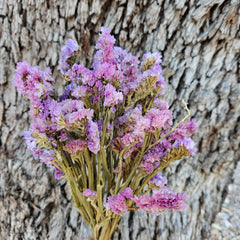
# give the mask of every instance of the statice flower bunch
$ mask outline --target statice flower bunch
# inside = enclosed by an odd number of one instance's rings
[[[172,113],[167,102],[162,97],[166,88],[161,66],[162,59],[160,53],[145,53],[141,60],[119,47],[114,46],[115,40],[108,29],[102,27],[99,39],[96,44],[96,49],[91,70],[76,62],[80,50],[76,41],[69,39],[66,45],[62,47],[59,68],[63,76],[65,87],[62,94],[58,94],[54,87],[54,82],[50,67],[42,71],[39,66],[32,67],[28,62],[18,62],[14,82],[19,92],[30,100],[31,105],[30,114],[33,120],[30,130],[24,133],[28,148],[33,152],[33,156],[55,170],[55,179],[64,179],[69,183],[75,205],[84,219],[91,227],[94,239],[110,239],[115,230],[122,215],[128,211],[143,210],[153,214],[158,215],[169,209],[180,210],[185,208],[187,196],[183,193],[175,193],[167,187],[167,179],[160,173],[171,162],[192,155],[196,152],[196,146],[191,137],[196,131],[197,127],[193,120],[187,120],[190,114],[185,102],[184,107],[188,114],[180,121],[174,124]]]

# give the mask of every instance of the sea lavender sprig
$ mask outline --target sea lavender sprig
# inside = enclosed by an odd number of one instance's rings
[[[187,196],[182,193],[175,193],[166,187],[167,179],[161,176],[161,172],[171,162],[192,155],[196,152],[196,145],[190,136],[196,132],[197,127],[193,120],[184,121],[190,116],[187,104],[183,102],[187,115],[179,122],[173,125],[173,117],[167,102],[162,99],[166,86],[161,69],[162,56],[158,53],[146,53],[141,60],[119,47],[114,47],[115,39],[107,28],[101,28],[101,33],[96,45],[96,50],[91,70],[75,62],[80,51],[76,41],[69,39],[67,45],[63,46],[59,66],[65,80],[65,88],[62,95],[58,95],[53,86],[54,82],[49,68],[41,71],[39,67],[32,67],[27,62],[18,63],[14,83],[19,91],[31,101],[30,113],[33,118],[31,129],[24,134],[28,147],[33,153],[34,157],[39,159],[47,165],[55,169],[55,178],[60,179],[66,179],[70,186],[75,205],[84,219],[91,227],[94,239],[109,239],[115,230],[122,214],[127,211],[141,209],[153,214],[159,215],[167,209],[185,209]]]

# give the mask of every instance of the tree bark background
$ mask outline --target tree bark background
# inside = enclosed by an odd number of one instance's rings
[[[174,191],[184,191],[189,195],[188,206],[183,212],[166,212],[157,218],[144,212],[126,213],[123,218],[113,239],[137,240],[164,239],[172,240],[209,239],[211,230],[211,225],[222,206],[228,185],[232,182],[232,174],[240,158],[240,79],[239,65],[240,55],[240,21],[238,0],[146,0],[140,1],[134,0],[110,1],[90,0],[92,1],[62,0],[0,0],[0,136],[0,239],[59,239],[80,240],[90,235],[90,230],[71,203],[70,190],[64,181],[56,181],[51,171],[33,158],[24,141],[23,132],[29,128],[30,120],[28,115],[29,105],[25,99],[17,93],[12,83],[17,62],[26,60],[33,65],[50,66],[60,90],[62,85],[62,80],[57,70],[60,48],[69,37],[76,39],[82,48],[81,63],[90,66],[100,26],[109,27],[117,40],[116,44],[139,56],[148,51],[160,51],[163,55],[163,69],[168,88],[164,98],[168,100],[175,111],[175,118],[182,114],[180,99],[187,100],[193,117],[199,125],[199,133],[193,138],[197,141],[198,153],[192,158],[172,163],[164,173],[168,177],[170,185]]]

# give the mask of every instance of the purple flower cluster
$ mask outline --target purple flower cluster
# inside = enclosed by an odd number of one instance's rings
[[[33,153],[34,158],[38,158],[43,162],[48,165],[51,166],[51,161],[54,159],[55,155],[54,151],[50,149],[39,149],[38,146],[37,139],[32,136],[33,132],[33,130],[31,129],[28,131],[24,132],[24,135],[29,151],[30,149]]]
[[[116,55],[116,59],[119,67],[118,67],[121,71],[122,72],[122,76],[120,84],[119,89],[123,94],[125,96],[131,92],[133,92],[139,87],[140,79],[139,77],[140,71],[138,67],[139,61],[137,57],[136,57],[119,47],[114,47],[114,51]]]
[[[113,106],[117,104],[122,102],[123,100],[123,94],[121,92],[117,92],[115,88],[116,87],[113,87],[110,83],[105,86],[105,91],[104,95],[105,95],[104,105],[107,106]]]
[[[186,138],[182,139],[184,140],[176,140],[173,145],[173,148],[179,148],[180,146],[184,146],[189,152],[189,153],[192,157],[196,152],[197,150],[195,142],[189,137]]]
[[[140,166],[141,166],[142,170],[143,170],[148,173],[150,173],[159,166],[160,162],[164,155],[164,151],[161,151],[161,149],[156,149],[156,146],[155,148],[150,150],[143,156],[143,160]]]
[[[150,120],[150,124],[149,129],[150,132],[154,132],[157,129],[167,129],[171,126],[172,122],[172,115],[171,111],[167,109],[165,110],[154,108],[152,108],[147,112],[146,117],[146,118]]]
[[[96,45],[96,49],[98,49],[98,50],[94,57],[94,66],[100,64],[98,63],[111,62],[115,60],[115,55],[113,49],[115,41],[115,38],[110,34],[110,30],[106,28],[102,27],[101,26],[101,31],[100,38],[97,40]]]
[[[90,70],[79,64],[74,64],[71,69],[68,70],[67,73],[68,76],[70,81],[73,82],[74,82],[81,86],[87,86],[91,87],[95,84],[96,80],[96,77],[93,71]]]
[[[67,41],[67,45],[63,46],[61,49],[61,57],[59,63],[59,69],[61,70],[62,74],[65,74],[69,68],[70,67],[68,61],[69,58],[74,56],[75,52],[77,52],[79,48],[77,42],[75,40],[69,39]]]
[[[168,181],[167,178],[162,176],[161,172],[160,172],[154,176],[149,182],[149,186],[150,184],[152,188],[162,188],[166,185]]]

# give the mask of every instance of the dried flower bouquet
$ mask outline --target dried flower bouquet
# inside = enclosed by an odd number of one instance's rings
[[[173,118],[167,102],[162,99],[166,86],[162,73],[161,62],[161,55],[157,53],[144,53],[141,63],[134,55],[119,47],[114,47],[115,40],[108,29],[101,27],[101,33],[96,45],[96,50],[91,70],[75,62],[80,49],[75,40],[68,39],[67,45],[63,46],[59,67],[65,81],[65,88],[62,94],[58,95],[53,85],[50,67],[42,71],[38,66],[32,67],[26,62],[18,62],[14,82],[19,92],[30,100],[31,104],[30,114],[33,119],[31,129],[24,134],[28,147],[33,153],[34,157],[39,159],[47,165],[55,170],[55,179],[66,179],[70,186],[74,202],[81,215],[91,228],[94,240],[109,240],[117,227],[123,213],[140,209],[158,215],[167,209],[179,210],[185,207],[186,193],[175,193],[166,186],[168,180],[161,175],[161,171],[171,162],[196,153],[196,145],[190,137],[198,129],[193,120],[184,121],[189,117],[190,113],[186,105],[187,115],[182,121],[173,125]]]

